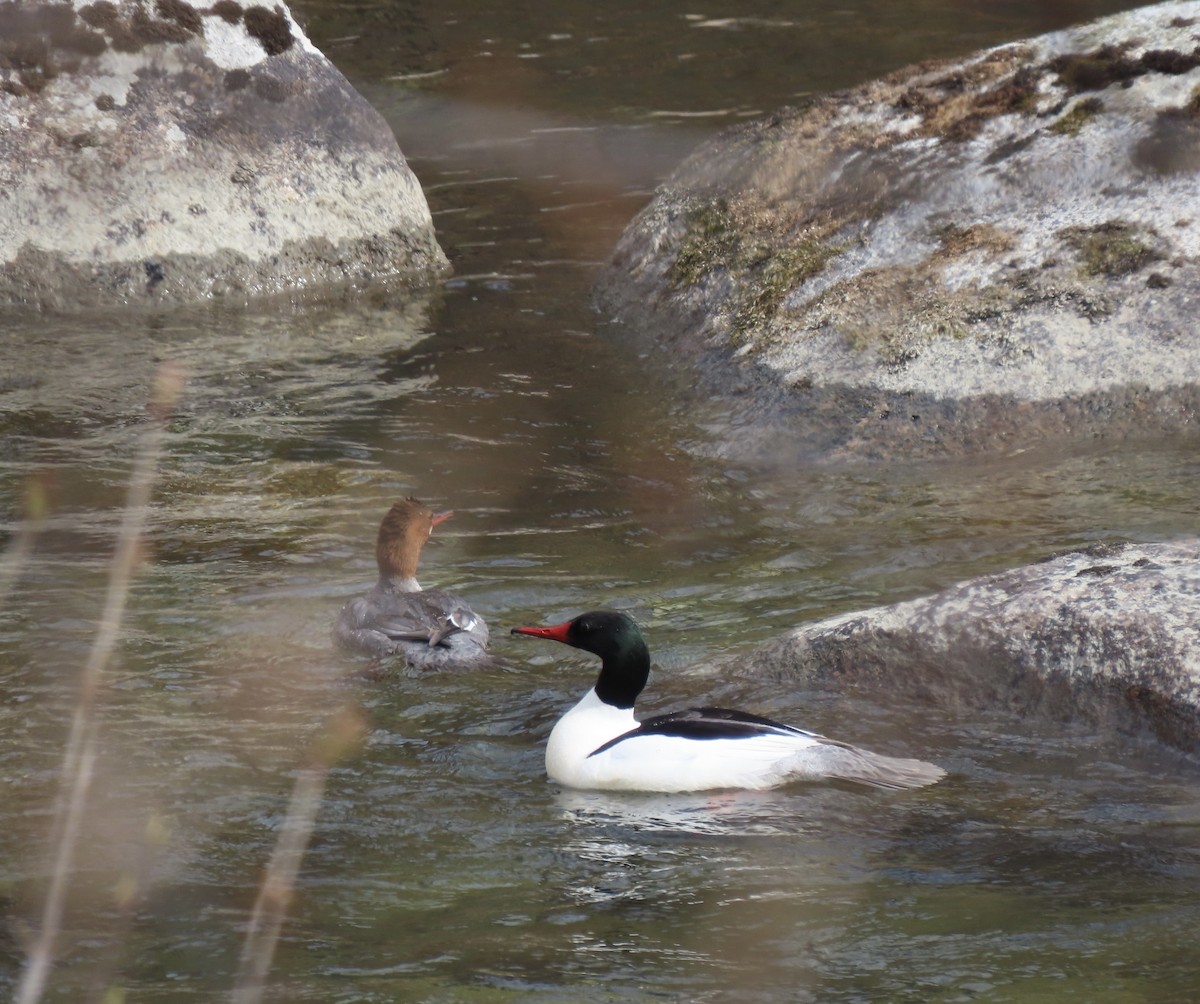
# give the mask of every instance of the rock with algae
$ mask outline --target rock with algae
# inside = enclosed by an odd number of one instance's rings
[[[704,145],[669,178],[624,234],[597,289],[601,308],[707,357],[719,386],[753,387],[756,408],[824,424],[825,447],[852,453],[884,449],[910,453],[984,449],[1056,433],[1095,435],[1189,427],[1200,399],[1200,331],[1194,321],[1200,283],[1200,2],[1157,5],[952,61],[928,62],[726,131]]]

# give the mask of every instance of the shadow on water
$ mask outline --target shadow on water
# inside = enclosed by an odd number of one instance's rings
[[[975,462],[828,466],[747,463],[714,450],[727,417],[668,356],[595,317],[588,305],[595,268],[660,177],[712,127],[919,59],[1041,31],[1121,4],[878,4],[721,12],[575,5],[540,7],[305,3],[311,34],[390,120],[426,188],[456,274],[433,292],[384,291],[353,305],[23,321],[0,334],[0,533],[12,537],[30,479],[45,485],[50,508],[33,556],[0,620],[0,761],[3,771],[0,985],[11,986],[44,879],[44,841],[79,665],[93,630],[146,390],[156,359],[179,359],[190,373],[187,395],[171,426],[142,569],[103,706],[103,755],[51,993],[77,1000],[103,965],[140,1002],[212,996],[229,990],[242,931],[301,756],[332,709],[351,706],[368,722],[362,753],[333,770],[272,975],[273,1000],[1089,1001],[1191,1001],[1196,981],[1197,804],[1194,763],[1132,737],[1093,734],[1076,726],[912,705],[887,694],[781,690],[775,681],[713,676],[705,665],[810,618],[928,593],[950,582],[1102,538],[1161,539],[1195,532],[1197,459],[1187,444],[1164,442],[1025,451]],[[935,759],[953,772],[938,788],[896,796],[814,785],[767,793],[662,798],[561,793],[543,779],[541,746],[556,716],[593,681],[589,656],[518,645],[504,628],[601,605],[630,609],[644,625],[656,661],[646,710],[718,698],[880,750]],[[408,492],[457,511],[425,548],[422,581],[462,590],[491,623],[504,666],[473,675],[372,674],[331,650],[327,630],[341,602],[374,578],[371,542],[385,507]]]

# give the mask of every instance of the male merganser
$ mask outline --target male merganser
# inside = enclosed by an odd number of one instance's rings
[[[492,661],[486,650],[489,633],[486,623],[456,594],[441,590],[423,591],[415,576],[421,550],[434,527],[453,515],[452,511],[435,514],[431,508],[411,497],[395,503],[382,520],[377,538],[376,555],[380,578],[370,592],[345,604],[338,617],[333,632],[335,640],[345,647],[379,656],[402,655],[412,666],[420,668],[448,668],[482,664]]]
[[[637,722],[633,704],[649,678],[650,654],[637,624],[624,613],[602,610],[585,613],[557,626],[513,628],[512,633],[553,639],[600,656],[602,664],[596,686],[556,723],[547,742],[546,768],[550,778],[570,788],[666,792],[679,792],[726,788],[762,789],[797,780],[837,779],[888,788],[912,788],[932,784],[946,774],[940,767],[918,760],[886,757],[745,712],[709,707],[674,712]]]

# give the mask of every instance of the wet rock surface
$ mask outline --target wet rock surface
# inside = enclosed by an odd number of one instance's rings
[[[1196,412],[1200,341],[1194,322],[1200,284],[1200,4],[1171,2],[956,60],[925,63],[725,132],[702,147],[675,172],[626,231],[597,289],[601,308],[695,356],[715,387],[744,397],[746,422],[729,450],[777,449],[782,433],[791,449],[834,456],[954,454],[1017,445],[1048,436],[1114,437],[1190,429]]]
[[[841,686],[864,685],[925,696],[933,705],[978,708],[1003,708],[1065,720],[1074,719],[1149,731],[1167,744],[1195,753],[1200,747],[1200,539],[1167,543],[1098,545],[1032,565],[960,583],[936,595],[805,625],[777,642],[738,660],[742,668],[791,680],[837,680]]]
[[[286,8],[220,0],[210,8],[175,0],[76,3],[0,2],[0,305],[69,310],[100,304],[189,302],[217,297],[235,301],[278,292],[299,293],[329,283],[359,283],[386,276],[427,274],[445,267],[424,197],[386,122],[307,39]]]

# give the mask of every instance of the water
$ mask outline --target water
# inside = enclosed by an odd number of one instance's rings
[[[311,33],[393,123],[428,192],[456,276],[428,295],[383,289],[359,304],[10,322],[0,336],[0,521],[9,539],[31,483],[45,491],[49,512],[0,622],[0,916],[0,981],[11,988],[44,885],[46,834],[78,672],[100,610],[106,569],[156,359],[180,359],[191,379],[169,433],[146,554],[103,701],[103,750],[49,1000],[97,999],[112,986],[138,1001],[210,1000],[231,988],[245,921],[282,820],[295,771],[338,708],[364,723],[362,747],[333,770],[272,973],[270,999],[281,1001],[978,1001],[1183,1002],[1195,999],[1200,810],[1195,763],[1150,741],[1067,723],[899,702],[885,692],[795,691],[737,673],[716,680],[704,667],[808,619],[929,593],[951,582],[1099,539],[1156,540],[1195,533],[1197,460],[1190,440],[1046,445],[967,463],[819,467],[719,459],[723,405],[697,397],[684,365],[595,316],[587,306],[595,270],[655,181],[710,129],[813,91],[849,85],[917,58],[966,50],[1113,9],[1103,4],[740,5],[737,24],[715,7],[304,5]],[[641,619],[656,657],[648,708],[716,698],[886,751],[924,756],[954,772],[936,789],[901,796],[809,785],[776,792],[674,797],[567,794],[544,781],[541,747],[554,719],[591,681],[586,655],[505,632],[512,624],[555,621],[597,604],[627,608]],[[463,591],[492,624],[504,667],[471,675],[374,674],[330,649],[327,628],[342,601],[372,580],[372,535],[387,504],[407,492],[457,511],[425,550],[422,580]]]

